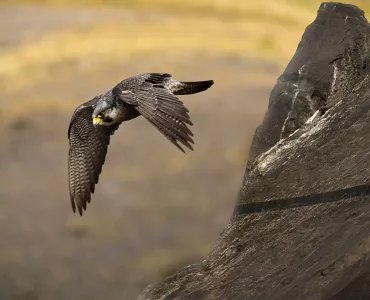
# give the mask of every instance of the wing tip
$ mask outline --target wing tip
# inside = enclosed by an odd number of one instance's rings
[[[82,209],[80,207],[78,210],[80,216],[82,217],[83,215]]]
[[[71,204],[73,213],[77,212],[76,211],[76,206],[74,201],[72,197],[71,199]]]
[[[86,202],[82,202],[84,203],[80,203],[78,206],[78,211],[80,216],[82,217],[83,215],[83,211],[86,211]]]
[[[83,212],[86,211],[87,203],[87,201],[84,201],[78,198],[77,199],[71,196],[71,198],[70,198],[72,210],[74,214],[77,213],[81,216],[83,216]],[[88,202],[90,202],[89,200]]]

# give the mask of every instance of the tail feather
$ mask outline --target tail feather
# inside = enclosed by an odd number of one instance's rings
[[[207,80],[207,81],[187,82],[177,82],[177,84],[171,88],[174,95],[182,95],[193,94],[205,91],[206,90],[211,87],[214,83],[214,81],[212,80]]]

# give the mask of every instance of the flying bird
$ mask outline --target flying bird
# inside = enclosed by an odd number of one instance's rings
[[[198,93],[206,90],[214,84],[212,80],[192,82],[184,82],[173,79],[171,74],[163,73],[147,73],[133,76],[123,80],[114,87],[105,93],[95,97],[91,100],[80,105],[75,109],[70,122],[68,131],[69,147],[69,159],[68,163],[70,200],[73,212],[76,212],[76,206],[81,217],[87,205],[90,201],[104,164],[111,135],[117,130],[122,122],[131,120],[141,115],[163,134],[171,143],[184,152],[183,146],[191,150],[194,143],[192,138],[193,134],[188,127],[192,125],[187,109],[177,96]]]

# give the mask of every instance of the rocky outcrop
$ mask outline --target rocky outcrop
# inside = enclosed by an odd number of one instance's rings
[[[323,3],[314,22],[308,26],[294,56],[272,91],[268,108],[263,123],[257,128],[250,152],[239,201],[230,222],[204,261],[187,267],[157,284],[149,286],[138,299],[195,299],[302,300],[345,299],[351,288],[361,286],[361,282],[368,280],[370,269],[370,77],[370,26],[361,10],[354,6],[337,3]],[[362,295],[356,294],[357,299],[369,292],[365,287]]]

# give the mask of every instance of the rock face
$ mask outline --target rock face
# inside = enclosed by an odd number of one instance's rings
[[[206,259],[200,263],[186,267],[162,282],[148,287],[138,299],[202,299],[295,300],[348,299],[352,289],[358,289],[362,282],[369,282],[370,262],[370,142],[370,26],[361,10],[354,6],[337,3],[322,3],[316,19],[306,30],[294,56],[272,91],[268,110],[261,126],[257,129],[250,152],[240,198],[230,222]],[[355,299],[370,299],[369,288],[360,288]]]

